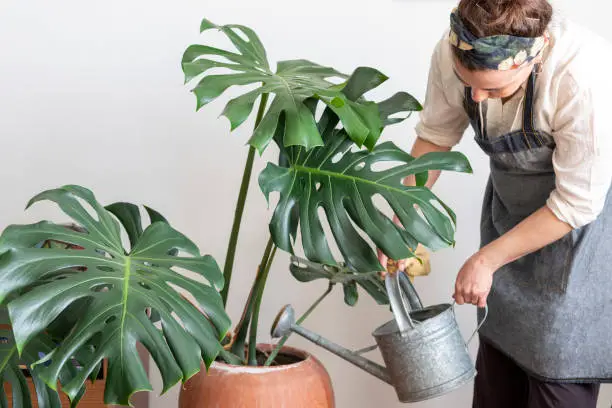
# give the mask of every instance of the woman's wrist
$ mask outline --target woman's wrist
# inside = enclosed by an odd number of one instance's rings
[[[504,266],[506,262],[504,254],[499,252],[494,245],[489,245],[484,247],[474,254],[474,262],[483,266],[493,274],[499,269]]]

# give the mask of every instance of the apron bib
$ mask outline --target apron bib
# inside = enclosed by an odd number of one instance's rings
[[[582,228],[574,230],[559,240],[502,268],[495,273],[491,292],[488,298],[489,315],[480,332],[482,337],[507,355],[531,374],[541,379],[562,382],[612,381],[612,194],[608,193],[608,199],[602,213],[596,221]],[[537,74],[534,68],[527,84],[523,106],[523,126],[520,130],[492,138],[488,138],[486,126],[486,102],[480,105],[471,99],[471,89],[466,87],[464,105],[475,133],[475,140],[490,159],[490,174],[483,201],[481,221],[481,246],[485,246],[502,235],[545,204],[556,183],[552,160],[555,143],[551,135],[536,128],[533,111]],[[479,322],[483,314],[479,310]]]

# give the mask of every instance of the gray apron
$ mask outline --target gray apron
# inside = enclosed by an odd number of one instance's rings
[[[482,338],[506,354],[529,373],[543,380],[566,382],[612,382],[612,194],[609,193],[605,208],[597,220],[584,227],[574,230],[559,240],[502,268],[495,273],[491,292],[488,298],[489,315],[481,331]],[[556,183],[552,160],[555,144],[552,135],[536,129],[533,110],[537,75],[535,69],[528,81],[523,107],[523,129],[489,139],[486,130],[486,102],[482,104],[483,114],[481,119],[479,105],[472,100],[470,88],[465,89],[465,107],[476,135],[475,140],[490,159],[490,174],[483,202],[481,224],[481,246],[486,245],[502,235],[545,204]],[[483,313],[479,310],[479,322]]]

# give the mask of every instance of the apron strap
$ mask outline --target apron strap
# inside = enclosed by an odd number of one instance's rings
[[[464,87],[464,107],[473,125],[477,138],[484,140],[488,140],[487,131],[487,121],[486,117],[487,109],[487,104],[477,103],[472,99],[471,93],[472,87]]]
[[[523,117],[523,130],[528,133],[536,134],[534,114],[534,100],[535,88],[537,73],[539,68],[539,64],[534,66],[533,70],[528,79],[527,84],[525,98],[524,102]]]

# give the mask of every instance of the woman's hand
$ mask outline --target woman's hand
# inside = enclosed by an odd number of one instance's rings
[[[556,241],[572,230],[571,226],[557,218],[551,210],[545,205],[522,221],[512,229],[484,247],[470,258],[461,269],[456,280],[454,298],[458,304],[468,303],[484,307],[492,285],[492,277],[495,271],[507,264],[540,249],[549,244]]]
[[[381,278],[385,278],[387,273],[394,273],[397,271],[405,272],[406,260],[404,259],[396,261],[391,260],[379,249],[377,249],[378,260],[385,269],[381,273]]]
[[[465,303],[476,305],[482,308],[486,306],[488,295],[491,289],[493,274],[497,268],[490,262],[479,252],[468,259],[459,272],[456,280],[454,298],[457,304],[461,305]]]

